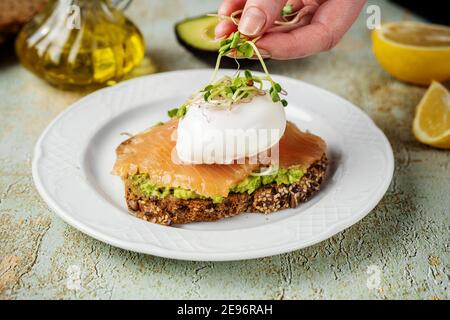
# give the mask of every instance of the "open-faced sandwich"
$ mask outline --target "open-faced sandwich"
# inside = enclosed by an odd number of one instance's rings
[[[129,210],[141,219],[165,225],[181,224],[199,221],[212,221],[237,215],[244,212],[269,213],[288,208],[295,208],[319,190],[327,168],[326,144],[320,137],[300,130],[293,123],[286,121],[285,108],[288,102],[281,97],[287,93],[271,77],[253,41],[246,39],[237,32],[221,43],[217,66],[211,81],[180,107],[169,111],[170,120],[156,125],[124,141],[117,149],[117,160],[112,173],[121,177],[125,185],[125,195]],[[255,54],[260,60],[265,72],[265,76],[257,76],[248,71],[238,72],[232,77],[227,76],[217,79],[216,75],[222,56],[230,53],[249,57]]]

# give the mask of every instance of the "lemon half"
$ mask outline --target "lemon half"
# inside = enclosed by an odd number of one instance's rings
[[[421,85],[429,85],[433,80],[443,82],[450,79],[450,27],[408,21],[385,23],[380,27],[372,32],[373,50],[376,57],[383,68],[395,77],[403,81]]]

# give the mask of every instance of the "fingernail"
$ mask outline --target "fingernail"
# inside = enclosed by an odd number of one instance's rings
[[[261,31],[264,26],[266,22],[266,16],[264,12],[256,7],[250,7],[245,11],[241,20],[238,28],[241,33],[248,36],[255,36]]]

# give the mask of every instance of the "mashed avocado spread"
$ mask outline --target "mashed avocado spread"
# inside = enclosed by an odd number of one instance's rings
[[[266,185],[273,183],[289,185],[298,182],[304,174],[303,169],[285,169],[281,168],[274,174],[262,176],[250,176],[248,177],[238,184],[230,189],[231,193],[246,193],[251,194],[260,187]],[[172,195],[177,198],[186,200],[191,199],[208,199],[208,198],[200,195],[193,191],[180,188],[176,188],[160,187],[150,181],[148,174],[138,174],[130,177],[132,187],[144,196],[149,197],[155,197],[160,199]],[[213,203],[220,203],[224,198],[220,196],[211,197]]]

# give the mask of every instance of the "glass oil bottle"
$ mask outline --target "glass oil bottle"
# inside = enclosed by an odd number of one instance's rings
[[[16,41],[16,49],[19,59],[24,66],[38,76],[46,80],[55,86],[67,89],[92,89],[114,84],[119,81],[135,67],[140,64],[145,54],[145,46],[143,38],[139,30],[123,13],[121,9],[107,0],[51,0],[44,11],[39,14],[23,28]]]

